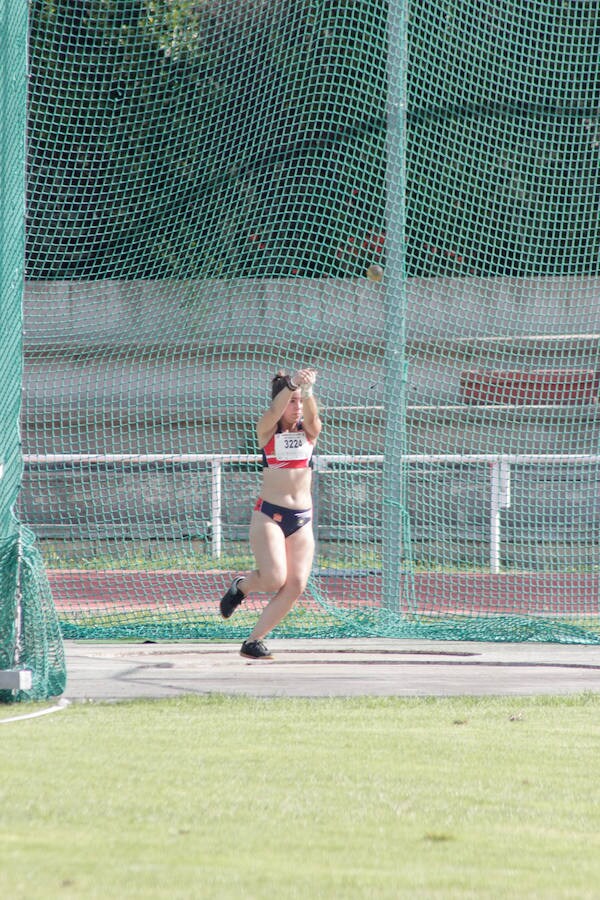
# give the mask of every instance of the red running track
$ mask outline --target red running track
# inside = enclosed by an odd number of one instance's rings
[[[600,573],[524,573],[495,574],[477,573],[416,573],[411,580],[407,576],[399,590],[399,608],[422,614],[502,614],[592,617],[600,615]],[[57,610],[62,614],[89,612],[122,612],[146,610],[206,609],[217,605],[233,574],[228,572],[146,571],[114,570],[93,571],[79,570],[49,570],[47,574]],[[315,584],[327,602],[344,609],[381,606],[382,584],[380,573],[346,574],[332,573],[315,576]],[[305,608],[318,608],[318,603],[307,593],[302,602]]]

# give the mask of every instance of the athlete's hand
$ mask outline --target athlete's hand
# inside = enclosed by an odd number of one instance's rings
[[[301,388],[314,386],[317,374],[315,369],[309,368],[299,369],[293,376],[292,380],[294,384]]]
[[[316,370],[311,368],[305,368],[297,371],[293,377],[293,381],[301,390],[302,399],[305,399],[312,396],[313,390],[316,379]]]

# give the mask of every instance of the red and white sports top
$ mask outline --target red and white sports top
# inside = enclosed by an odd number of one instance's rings
[[[263,468],[276,468],[293,469],[306,468],[312,465],[312,455],[315,444],[309,440],[303,430],[302,422],[299,422],[297,431],[287,432],[277,431],[262,449],[263,461]]]

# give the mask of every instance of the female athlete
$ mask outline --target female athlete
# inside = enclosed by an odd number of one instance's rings
[[[272,402],[257,423],[256,431],[263,458],[263,476],[261,490],[251,518],[249,537],[257,568],[252,572],[236,577],[220,602],[221,615],[227,619],[251,593],[270,593],[274,595],[264,608],[252,632],[242,645],[240,652],[243,657],[262,660],[273,658],[262,640],[288,613],[304,590],[311,570],[314,551],[314,539],[312,527],[311,467],[313,450],[322,427],[313,391],[316,375],[315,369],[305,368],[299,370],[291,377],[280,371],[272,380]]]

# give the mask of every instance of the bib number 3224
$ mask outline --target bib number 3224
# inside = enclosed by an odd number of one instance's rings
[[[275,435],[275,454],[278,459],[286,460],[305,459],[309,458],[312,448],[304,433],[300,432],[292,433],[279,433]]]

